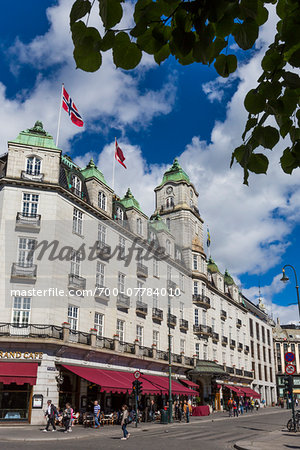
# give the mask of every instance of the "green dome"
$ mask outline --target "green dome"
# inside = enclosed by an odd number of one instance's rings
[[[81,173],[85,179],[93,178],[93,177],[97,179],[103,183],[107,185],[106,181],[102,173],[97,167],[94,162],[92,158],[88,164],[84,169],[81,169]]]
[[[229,286],[233,285],[234,284],[234,280],[233,279],[229,274],[227,270],[225,270],[224,281],[225,284]]]
[[[157,213],[152,219],[150,222],[151,227],[155,229],[157,231],[165,231],[169,232],[168,228],[166,224],[162,219],[160,215]]]
[[[181,181],[186,181],[190,184],[190,180],[188,176],[184,170],[180,166],[177,158],[175,158],[173,164],[170,169],[167,170],[164,174],[163,179],[161,184],[164,184],[165,182],[172,181],[176,181],[174,182]]]
[[[126,208],[124,209],[134,208],[142,212],[138,201],[136,200],[131,191],[129,187],[124,197],[120,201],[120,203]]]
[[[211,257],[210,256],[207,266],[207,270],[211,273],[218,273],[219,271],[218,267],[215,263]]]
[[[30,146],[34,146],[38,147],[45,148],[57,149],[52,136],[43,129],[43,125],[41,121],[36,121],[34,127],[20,132],[18,136],[12,143],[17,143],[26,145]]]

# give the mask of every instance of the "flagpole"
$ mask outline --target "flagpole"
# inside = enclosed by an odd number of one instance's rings
[[[57,131],[56,140],[56,147],[58,147],[59,134],[60,128],[61,117],[62,103],[63,93],[64,83],[62,83],[61,93],[60,100],[59,110],[58,121]]]
[[[115,156],[117,141],[115,136],[115,143],[113,155],[113,164],[112,181],[112,188],[114,191],[115,175]]]

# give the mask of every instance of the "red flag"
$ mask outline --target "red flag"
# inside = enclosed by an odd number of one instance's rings
[[[117,140],[115,142],[115,158],[126,170],[127,168],[125,164],[124,165],[125,158],[123,153],[121,149],[118,145]]]
[[[63,86],[63,92],[62,105],[63,109],[67,112],[72,122],[76,125],[80,127],[82,127],[84,123],[81,116],[78,111],[73,101]]]

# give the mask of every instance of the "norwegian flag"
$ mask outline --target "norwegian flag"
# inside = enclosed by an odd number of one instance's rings
[[[80,127],[82,127],[84,123],[81,116],[78,111],[72,99],[67,92],[63,86],[62,108],[68,113],[68,114],[72,122],[76,125]]]
[[[117,140],[115,140],[115,158],[126,170],[127,168],[125,164],[124,165],[125,158],[123,153],[121,149],[118,145]]]

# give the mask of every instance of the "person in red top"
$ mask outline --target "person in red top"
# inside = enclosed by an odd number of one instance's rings
[[[233,401],[231,397],[228,402],[228,405],[229,417],[233,416],[232,415],[233,405]]]

